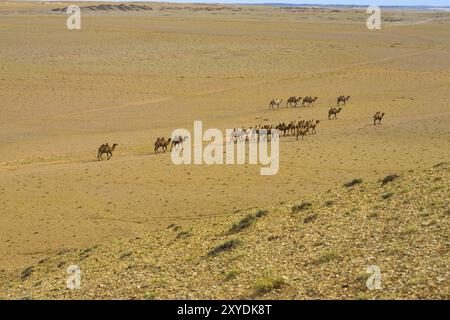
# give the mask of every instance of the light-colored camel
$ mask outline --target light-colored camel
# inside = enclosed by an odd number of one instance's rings
[[[107,155],[107,160],[108,160],[112,157],[112,153],[118,144],[113,144],[112,148],[109,144],[110,143],[105,143],[107,144],[102,144],[98,149],[98,161],[103,160],[102,155],[106,153]]]
[[[181,150],[183,150],[184,147],[183,144],[188,138],[188,136],[184,136],[183,138],[180,134],[180,136],[174,137],[174,139],[172,141],[170,151],[172,151],[175,146],[175,150],[178,150],[178,147],[181,146]]]
[[[282,103],[283,99],[275,98],[271,100],[269,104],[269,109],[274,109],[275,107],[275,105],[278,109],[281,103]]]
[[[316,134],[316,129],[317,125],[321,122],[319,120],[313,121],[315,120],[310,120],[308,121],[307,121],[305,126],[307,130],[308,133],[309,131],[311,135],[314,134]]]
[[[303,141],[305,135],[306,135],[308,128],[304,127],[297,127],[296,130],[296,140],[299,140],[299,136],[301,136]]]

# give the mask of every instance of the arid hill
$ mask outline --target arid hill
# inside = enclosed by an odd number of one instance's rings
[[[449,299],[448,246],[450,183],[450,163],[441,163],[420,173],[412,171],[400,176],[392,174],[375,181],[365,181],[357,177],[341,186],[315,197],[300,199],[295,203],[281,203],[271,208],[251,208],[212,219],[197,220],[181,225],[169,225],[167,229],[144,237],[114,241],[107,244],[82,250],[68,250],[42,260],[13,274],[1,273],[2,298],[83,298],[156,299],[181,298],[204,299],[223,298],[228,299],[247,298],[298,299]],[[79,265],[82,272],[81,290],[66,290],[66,271],[69,265]],[[368,266],[379,266],[381,273],[381,290],[367,290],[366,282],[370,274],[366,272]]]

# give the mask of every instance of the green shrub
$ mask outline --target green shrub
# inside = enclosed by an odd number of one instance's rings
[[[297,212],[303,211],[308,209],[313,205],[309,202],[303,202],[303,203],[296,205],[292,206],[291,211],[293,213],[299,213]]]
[[[262,276],[255,281],[254,285],[254,289],[256,294],[262,294],[281,288],[284,284],[285,286],[285,280],[281,277],[275,276],[273,275],[269,272],[265,272]]]
[[[242,243],[239,240],[235,239],[231,239],[214,248],[208,252],[208,256],[212,257],[216,256],[220,253],[225,251],[229,251],[235,248]]]
[[[364,180],[357,178],[359,179],[354,179],[344,184],[343,186],[349,188],[362,183],[363,181]]]

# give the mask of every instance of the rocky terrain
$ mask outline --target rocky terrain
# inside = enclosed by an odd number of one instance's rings
[[[358,177],[321,195],[300,199],[294,203],[282,203],[269,208],[251,208],[211,219],[198,220],[183,224],[172,224],[162,231],[131,239],[111,241],[110,243],[85,249],[64,250],[15,273],[1,273],[1,298],[64,299],[216,299],[249,299],[449,299],[448,265],[449,261],[448,240],[450,208],[450,163],[440,163],[427,170],[419,172],[411,171],[404,175],[391,174],[376,181],[365,181]],[[66,289],[66,270],[71,265],[78,265],[82,272],[81,288],[77,290]],[[369,290],[365,283],[371,275],[366,269],[374,264],[381,270],[381,290]]]

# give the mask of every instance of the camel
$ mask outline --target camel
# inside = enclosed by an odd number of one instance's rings
[[[286,107],[290,106],[293,107],[291,106],[297,107],[299,101],[300,102],[302,99],[302,97],[295,98],[297,97],[293,96],[291,97],[287,100]]]
[[[321,122],[319,120],[313,121],[315,120],[310,120],[308,121],[307,121],[305,126],[307,130],[308,133],[309,131],[311,135],[314,134],[316,134],[316,129],[317,125]]]
[[[374,125],[376,125],[377,120],[379,125],[380,123],[381,125],[381,120],[382,120],[385,114],[386,113],[382,113],[378,111],[379,112],[376,112],[373,118],[374,118]]]
[[[339,114],[340,113],[342,109],[341,107],[337,108],[332,107],[329,111],[328,115],[328,119],[337,119],[337,114]],[[335,116],[332,118],[331,117],[331,116]]]
[[[154,149],[155,154],[157,154],[159,153],[159,149],[162,148],[164,153],[166,151],[171,141],[171,138],[170,138],[167,140],[166,141],[164,137],[160,138],[158,137],[155,143],[154,144],[155,148]]]
[[[287,125],[286,127],[286,125],[284,122],[279,124],[275,127],[278,131],[282,131],[284,136],[286,136],[286,131],[287,133],[289,129]]]
[[[341,105],[339,104],[342,103],[343,103],[345,107],[347,101],[350,99],[350,96],[346,96],[342,95],[338,97],[337,100],[337,106]]]
[[[112,157],[112,153],[118,144],[113,144],[112,148],[108,143],[101,145],[98,150],[98,161],[103,160],[102,155],[106,153],[107,155],[107,160],[108,160]]]
[[[296,140],[298,140],[300,135],[301,137],[302,135],[302,140],[304,139],[304,135],[305,136],[308,129],[305,127],[297,127],[296,132]]]
[[[182,137],[181,135],[176,137],[172,140],[170,151],[172,151],[175,146],[175,150],[178,150],[178,146],[181,145],[181,150],[183,150],[183,143],[189,138],[186,136]]]
[[[308,104],[308,106],[310,106],[315,103],[315,101],[319,98],[317,97],[312,98],[311,96],[306,96],[303,100],[302,105]]]
[[[271,100],[269,104],[269,109],[274,109],[275,105],[278,109],[281,103],[282,103],[283,99],[275,98]]]

